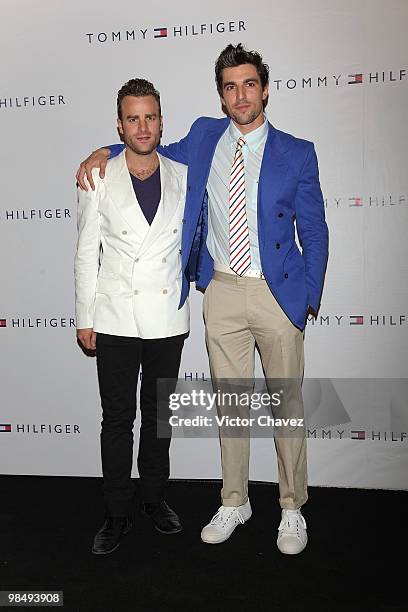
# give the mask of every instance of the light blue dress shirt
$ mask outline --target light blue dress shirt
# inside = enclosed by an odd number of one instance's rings
[[[257,197],[259,177],[263,154],[268,132],[268,124],[265,118],[263,123],[260,127],[245,135],[241,133],[232,121],[220,139],[216,147],[207,185],[208,199],[208,226],[207,247],[215,263],[229,266],[229,193],[230,173],[236,149],[238,139],[242,138],[246,141],[243,150],[245,174],[246,207],[249,233],[251,257],[251,270],[261,270],[257,224]]]

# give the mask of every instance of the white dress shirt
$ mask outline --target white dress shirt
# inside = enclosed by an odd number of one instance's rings
[[[229,200],[230,174],[238,139],[242,138],[246,141],[243,150],[245,174],[246,209],[249,232],[252,270],[261,270],[257,225],[257,201],[259,177],[263,154],[268,132],[268,124],[265,118],[262,125],[244,136],[237,128],[232,121],[218,142],[214,155],[207,185],[208,199],[208,226],[207,247],[215,263],[229,267]]]

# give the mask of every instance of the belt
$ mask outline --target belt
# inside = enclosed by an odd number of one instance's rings
[[[222,264],[214,263],[214,270],[220,272],[230,274],[234,276],[239,276],[232,269],[227,266]],[[250,269],[243,274],[242,277],[252,277],[256,278],[265,279],[265,277],[262,271],[260,270],[256,270]]]

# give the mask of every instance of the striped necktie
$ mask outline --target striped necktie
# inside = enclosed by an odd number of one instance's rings
[[[245,179],[244,162],[242,148],[245,143],[244,138],[239,138],[230,175],[229,214],[229,235],[230,257],[230,267],[237,275],[241,276],[250,268],[251,264],[249,233],[246,210]]]

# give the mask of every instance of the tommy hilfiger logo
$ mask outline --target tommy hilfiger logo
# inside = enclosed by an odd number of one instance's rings
[[[340,87],[346,85],[362,85],[373,86],[382,84],[397,83],[406,79],[407,75],[407,70],[403,68],[394,68],[392,69],[372,70],[366,73],[361,72],[340,74],[332,72],[332,74],[300,76],[289,78],[274,79],[270,81],[270,87],[277,91],[323,88],[332,87]]]
[[[10,317],[7,319],[0,319],[0,328],[31,328],[76,328],[75,317]]]
[[[325,209],[345,209],[352,208],[381,209],[385,207],[389,208],[396,207],[406,206],[408,199],[407,194],[395,194],[367,195],[363,196],[359,195],[335,197],[327,197],[324,199]]]
[[[348,84],[359,84],[363,83],[363,74],[361,73],[357,74],[352,74],[348,75],[349,79]]]
[[[330,314],[318,315],[317,319],[311,316],[308,317],[308,323],[314,326],[333,326],[337,327],[346,326],[362,326],[379,327],[388,326],[392,327],[405,325],[408,321],[408,315],[404,314],[371,314],[367,315],[361,314],[342,314],[344,315],[338,314],[334,315]]]
[[[350,325],[363,325],[364,323],[364,316],[362,315],[349,315],[350,323]]]
[[[351,430],[350,433],[351,434],[350,437],[352,439],[361,440],[365,440],[366,438],[366,432],[362,430]]]
[[[214,23],[204,23],[166,26],[162,25],[151,28],[146,27],[138,29],[131,28],[108,32],[100,32],[86,33],[85,36],[89,44],[123,43],[163,38],[182,38],[198,36],[205,36],[220,35],[225,33],[242,32],[246,32],[246,22],[243,20],[230,20]]]
[[[329,428],[315,428],[307,429],[307,438],[324,439],[341,439],[339,440],[348,439],[362,441],[380,441],[403,442],[408,442],[408,435],[406,431],[368,430],[358,429],[360,430],[353,430],[333,428],[327,427]]]
[[[80,426],[77,424],[66,424],[58,423],[48,424],[41,423],[29,424],[17,423],[12,428],[12,424],[0,424],[0,432],[11,432],[15,434],[63,434],[67,435],[74,434],[80,434]]]
[[[58,208],[54,209],[47,208],[43,209],[5,209],[4,211],[0,211],[0,221],[40,221],[61,220],[72,219],[71,210],[67,208]]]
[[[154,31],[154,38],[158,38],[167,37],[168,35],[168,29],[166,28],[154,28],[153,33]]]
[[[14,109],[20,108],[24,109],[33,107],[38,108],[61,107],[66,105],[66,101],[63,94],[48,94],[46,95],[15,96],[11,96],[0,98],[0,110],[13,108]]]

